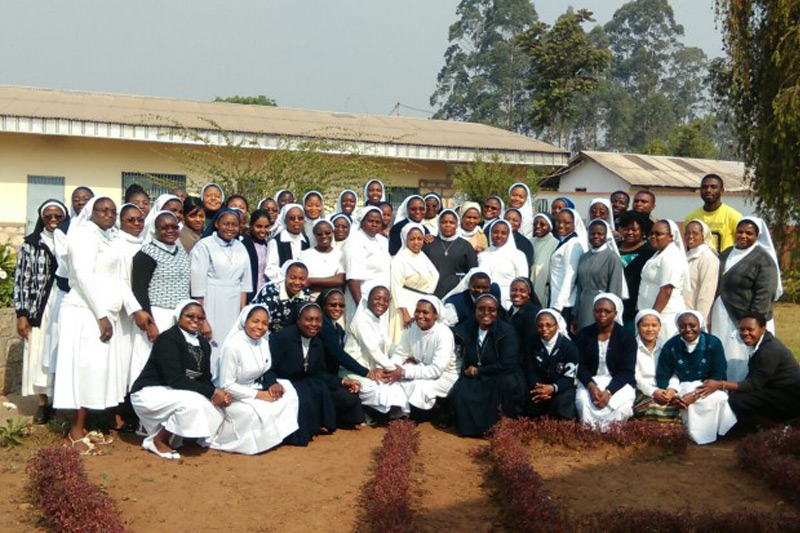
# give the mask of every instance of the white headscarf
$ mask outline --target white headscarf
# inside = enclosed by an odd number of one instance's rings
[[[604,205],[607,209],[608,213],[608,219],[604,219],[613,231],[616,229],[614,220],[613,211],[610,201],[603,198],[595,198],[591,200],[589,207],[589,216],[591,216],[591,207],[596,204],[600,204]]]
[[[373,183],[378,183],[381,187],[381,192],[382,190],[380,201],[385,202],[386,200],[386,192],[385,187],[382,181],[376,178],[368,180],[363,189],[365,205],[366,205],[369,199],[368,192],[369,185]]]
[[[296,266],[300,266],[304,267],[308,273],[308,267],[303,261],[295,259],[285,261],[283,265],[281,265],[281,272],[278,278],[272,281],[277,284],[280,284],[284,282],[288,276],[289,269]]]
[[[503,219],[498,218],[493,220],[486,228],[486,233],[490,251],[508,253],[508,251],[512,250],[516,251],[517,249],[513,235],[513,231],[509,222]],[[492,242],[492,237],[491,235],[493,227],[498,224],[503,224],[507,226],[508,230],[508,237],[506,241],[502,246],[498,247]]]
[[[615,239],[613,233],[612,228],[606,220],[600,219],[595,219],[590,221],[589,226],[597,222],[603,223],[606,227],[606,241],[600,248],[590,248],[590,253],[598,253],[607,248],[611,249],[620,260],[621,265],[621,256]],[[629,299],[629,291],[625,277],[623,275],[622,282],[622,299]]]
[[[558,331],[557,333],[569,339],[569,333],[567,324],[561,313],[554,309],[550,308],[544,308],[537,312],[536,317],[537,321],[540,315],[545,314],[551,315],[557,323]],[[558,335],[556,335],[551,339],[553,347],[557,339]],[[548,341],[541,340],[547,346]],[[552,346],[548,351],[548,352],[552,350]],[[535,319],[534,324],[537,323]]]
[[[179,301],[174,309],[173,314],[173,324],[178,324],[181,314],[184,309],[190,305],[196,305],[203,308],[202,304],[196,300],[192,299],[184,299]]]
[[[65,218],[69,215],[65,205],[56,200],[50,200],[41,205],[38,210],[38,217],[43,223],[40,238],[50,251],[55,255],[55,245],[53,232],[49,230],[44,222],[43,214],[46,209],[50,207],[55,207],[59,209]],[[119,223],[119,216],[116,222]]]
[[[699,322],[699,326],[701,331],[706,331],[706,327],[705,318],[701,312],[691,309],[687,309],[675,315],[675,324],[676,328],[679,328],[678,323],[681,317],[688,314],[694,316]]]
[[[119,206],[118,210],[117,219],[115,223],[115,227],[117,230],[121,230],[122,216],[123,211],[130,207],[135,208],[143,214],[143,211],[135,204],[127,202]],[[63,210],[59,204],[54,202],[50,202],[39,211],[43,211],[44,207],[53,206],[57,206]],[[141,238],[144,235],[140,234],[137,238]],[[144,229],[143,227],[142,233],[144,233]],[[131,235],[126,233],[128,235],[132,237]]]
[[[99,201],[104,199],[113,200],[107,196],[93,196],[85,205],[81,212],[72,219],[67,234],[68,239],[73,234],[75,229],[82,227],[91,227],[90,224],[96,227],[101,233],[105,239],[110,240],[116,234],[116,229],[113,227],[107,230],[102,230],[95,224],[91,221],[94,205]]]
[[[455,295],[463,292],[469,288],[471,278],[476,274],[485,274],[490,279],[490,287],[492,282],[490,273],[487,269],[477,266],[472,268],[465,274],[454,288],[446,294],[442,301],[445,302],[451,297]]]
[[[460,206],[459,210],[460,214],[459,221],[459,225],[457,233],[462,238],[469,239],[479,232],[483,232],[479,225],[476,225],[474,229],[470,231],[464,230],[461,226],[461,219],[466,212],[471,209],[476,209],[478,213],[479,219],[482,215],[482,211],[479,204],[475,202],[466,202]]]
[[[287,189],[279,189],[276,193],[273,199],[277,204],[279,201],[279,197],[285,192],[287,192],[292,193],[292,197],[295,194],[291,191]]]
[[[684,295],[691,294],[691,273],[687,258],[686,257],[686,250],[682,235],[678,226],[673,220],[665,219],[669,226],[673,241],[672,245],[676,246],[680,253],[675,255],[681,263],[680,267],[684,271],[682,291]]]
[[[284,205],[279,214],[273,229],[269,230],[273,237],[279,237],[282,242],[308,242],[307,238],[301,230],[301,234],[293,234],[287,231],[286,218],[290,210],[296,208],[300,210],[305,217],[304,207],[299,204],[294,203],[290,203]]]
[[[164,206],[171,201],[177,200],[183,204],[179,197],[171,194],[162,194],[154,202],[150,211],[145,219],[144,227],[146,233],[148,228],[152,227],[154,230],[154,225],[155,217],[164,211]],[[151,239],[148,241],[145,234],[145,243],[150,242]],[[203,191],[209,186],[214,184],[204,186]],[[220,208],[220,209],[224,208],[224,205]]]
[[[623,304],[621,299],[616,295],[612,293],[604,292],[599,294],[594,298],[593,302],[593,306],[600,300],[605,299],[611,301],[615,308],[616,312],[615,322],[622,326],[623,325],[623,320],[622,316],[623,312]]]
[[[202,202],[204,199],[204,195],[206,191],[209,187],[216,187],[220,192],[220,196],[221,196],[220,200],[223,204],[225,200],[225,195],[224,191],[222,187],[215,183],[210,183],[205,185],[201,188],[200,195],[199,195]],[[172,195],[160,195],[159,199],[165,196],[174,196]],[[162,206],[163,208],[163,203]]]
[[[436,322],[438,323],[444,321],[444,306],[441,300],[439,300],[436,296],[432,295],[421,296],[418,300],[418,302],[423,302],[430,303],[434,308],[437,314]]]
[[[708,250],[717,255],[717,252],[713,244],[713,240],[711,231],[708,225],[704,221],[697,219],[693,219],[686,224],[686,228],[690,224],[695,223],[701,225],[701,232],[703,236],[703,242],[695,248],[689,249],[686,251],[687,259],[692,259],[699,256]]]
[[[499,211],[497,217],[493,219],[488,219],[485,221],[488,225],[495,220],[502,219],[505,211],[505,203],[503,199],[498,195],[492,195],[487,198],[487,202],[490,199],[494,199],[498,201],[500,205]],[[483,212],[481,208],[481,215],[483,215]]]
[[[401,249],[408,249],[407,243],[407,239],[410,232],[415,229],[421,232],[424,238],[425,230],[421,223],[410,222],[403,227],[401,231],[401,240],[402,244]],[[412,253],[409,248],[409,253]],[[421,250],[419,253],[422,254]]]
[[[400,222],[403,220],[408,219],[408,204],[411,200],[416,199],[422,200],[424,205],[424,198],[420,195],[416,194],[412,194],[404,199],[397,211],[395,217],[395,222]]]
[[[444,237],[441,232],[440,228],[438,232],[438,236],[442,241],[447,242],[451,242],[459,238],[460,222],[460,218],[457,212],[453,209],[448,208],[441,210],[437,218],[440,226],[443,215],[448,214],[453,215],[456,219],[456,232],[450,237]]]
[[[758,217],[746,216],[741,219],[737,225],[743,222],[749,222],[755,225],[759,231],[755,245],[750,248],[746,250],[732,249],[725,263],[725,268],[724,272],[726,272],[758,244],[764,248],[772,259],[777,269],[776,301],[782,296],[784,291],[781,278],[781,269],[776,250],[774,246],[768,226],[764,220]]]
[[[383,288],[390,292],[388,285],[370,280],[363,283],[361,287],[361,298],[351,322],[355,322],[362,315],[366,314],[370,321],[378,320],[379,324],[379,331],[386,336],[387,348],[391,346],[392,342],[388,335],[389,325],[389,308],[378,318],[369,308],[369,296],[372,291],[379,287]]]
[[[638,337],[638,325],[641,319],[647,316],[655,316],[658,320],[660,324],[662,322],[662,318],[660,313],[654,309],[644,309],[639,311],[638,311],[635,317],[634,324],[636,327],[636,334]]]
[[[350,189],[346,189],[341,191],[337,198],[336,207],[336,213],[344,213],[342,205],[342,199],[345,194],[352,194],[355,198],[355,203],[354,212],[358,207],[358,195],[354,190]]]
[[[142,234],[142,240],[143,244],[151,243],[156,240],[156,222],[159,217],[163,215],[168,215],[174,218],[177,223],[178,219],[171,211],[163,210],[155,211],[157,210],[152,210],[148,215]],[[149,216],[151,213],[155,216]],[[177,246],[177,243],[173,244]]]
[[[576,233],[578,241],[586,253],[589,250],[588,235],[584,222],[577,210],[570,208],[566,208],[562,210],[571,213],[573,216],[574,233]]]
[[[271,362],[271,355],[268,342],[269,334],[268,330],[264,336],[257,340],[251,339],[245,330],[245,325],[250,314],[256,309],[263,309],[269,317],[269,310],[262,304],[251,304],[244,307],[241,311],[234,326],[227,335],[222,345],[223,348],[235,342],[239,346],[258,353],[260,357],[265,357],[261,360],[266,360]]]
[[[382,221],[383,214],[382,210],[376,206],[367,206],[360,208],[356,209],[353,214],[353,223],[358,226],[357,230],[363,232],[360,227],[362,222],[368,213],[374,211],[380,215]],[[351,228],[351,236],[352,234],[352,226]]]
[[[73,194],[78,190],[85,190],[89,191],[93,198],[95,195],[94,190],[87,186],[79,186],[74,189],[72,194]],[[74,218],[78,215],[72,207],[70,205],[70,218]]]
[[[517,187],[521,187],[525,189],[526,193],[526,199],[523,205],[519,208],[518,208],[521,215],[521,223],[519,232],[528,238],[532,238],[533,234],[533,210],[531,192],[527,184],[521,182],[517,182],[510,186],[507,192],[510,198],[512,190]]]

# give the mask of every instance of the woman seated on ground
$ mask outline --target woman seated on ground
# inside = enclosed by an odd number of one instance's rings
[[[532,329],[537,314],[541,308],[538,301],[533,293],[533,287],[531,281],[526,277],[517,277],[511,284],[510,293],[511,305],[505,318],[514,328],[521,348],[528,334]]]
[[[661,327],[661,315],[653,309],[644,309],[636,315],[635,320],[637,347],[636,372],[636,399],[633,407],[634,417],[659,421],[675,421],[679,415],[677,407],[668,404],[664,406],[653,400],[653,394],[656,389],[656,371],[658,360],[663,344],[659,338]],[[672,388],[677,389],[677,379],[673,379]]]
[[[359,363],[344,350],[345,342],[345,330],[340,323],[344,314],[345,308],[344,291],[338,287],[322,292],[316,302],[323,309],[323,323],[319,334],[325,349],[327,371],[331,374],[338,375],[342,367],[354,374],[377,382],[379,373],[368,369]]]
[[[397,366],[394,371],[384,371],[384,377],[388,383],[398,382],[407,397],[413,417],[416,410],[428,411],[434,408],[438,399],[445,399],[460,375],[460,365],[455,353],[453,334],[449,328],[442,323],[442,303],[433,296],[422,296],[417,302],[414,313],[415,323],[408,329],[404,330],[399,344],[392,349],[391,357]]]
[[[609,293],[601,293],[595,297],[593,310],[595,323],[582,329],[578,334],[575,342],[580,353],[578,377],[581,384],[576,393],[576,405],[578,416],[583,423],[596,429],[605,430],[611,423],[624,421],[631,417],[635,394],[636,343],[634,337],[623,328],[621,317],[623,308],[622,303],[616,295]]]
[[[230,394],[213,386],[210,365],[211,346],[199,333],[200,325],[205,319],[203,308],[197,301],[186,300],[179,303],[175,310],[176,324],[162,333],[156,340],[147,363],[131,389],[131,403],[147,434],[141,446],[165,459],[177,459],[181,456],[167,443],[172,436],[198,439],[198,445],[207,446],[224,420],[221,408],[231,404],[232,398]]]
[[[727,367],[724,349],[718,338],[703,331],[704,319],[701,313],[690,310],[679,313],[675,322],[679,333],[667,341],[661,351],[656,371],[656,382],[658,389],[653,392],[653,398],[660,404],[672,404],[680,409],[681,415],[690,437],[698,444],[707,444],[715,441],[718,435],[725,435],[736,422],[736,416],[729,406],[727,394],[720,390],[703,389],[703,380],[725,380]],[[673,377],[677,378],[678,384],[670,383]]]
[[[384,372],[393,372],[397,367],[390,357],[391,341],[386,329],[387,311],[391,300],[389,291],[384,285],[365,285],[362,300],[348,327],[348,332],[344,349],[349,354],[361,365],[374,373],[380,380],[374,380],[348,372],[340,371],[341,376],[359,381],[361,385],[359,395],[362,404],[382,414],[387,414],[391,417],[397,417],[410,412],[407,395],[398,383],[387,383],[383,376]]]
[[[475,317],[461,324],[454,329],[456,345],[462,359],[462,370],[458,380],[451,391],[449,398],[457,432],[462,436],[482,436],[498,422],[501,413],[516,418],[520,413],[524,390],[523,380],[518,366],[519,352],[516,335],[512,327],[502,320],[498,320],[498,313],[501,307],[498,299],[490,294],[484,294],[477,298],[475,305]]]
[[[313,230],[315,246],[302,252],[299,259],[308,267],[308,279],[305,285],[311,290],[310,295],[312,299],[316,300],[322,290],[335,287],[343,287],[345,280],[344,271],[342,267],[342,250],[333,246],[334,232],[333,225],[326,219],[319,218],[313,225]]]
[[[500,300],[500,287],[492,281],[488,273],[480,267],[474,267],[466,274],[458,285],[445,296],[445,321],[450,326],[454,326],[475,317],[475,303],[478,297],[488,292]],[[501,319],[504,315],[502,308],[499,312]]]
[[[800,416],[800,366],[791,351],[771,333],[767,329],[767,318],[761,313],[751,311],[744,314],[739,323],[739,336],[750,352],[747,375],[743,381],[706,380],[700,390],[700,395],[705,396],[719,390],[730,391],[728,403],[739,420],[748,419],[752,422],[757,422],[759,418],[777,421],[786,421]]]
[[[292,314],[296,304],[310,300],[309,290],[306,286],[308,278],[308,269],[302,261],[288,261],[281,268],[281,274],[273,281],[266,284],[253,299],[253,303],[262,305],[268,310],[270,333],[276,333],[292,322]]]
[[[272,375],[272,360],[268,340],[268,327],[269,317],[266,307],[259,305],[251,305],[244,308],[240,314],[236,325],[222,346],[222,358],[218,374],[214,376],[214,384],[231,395],[233,402],[224,409],[224,419],[216,435],[211,442],[211,448],[223,451],[253,455],[277,446],[287,437],[298,429],[297,419],[299,403],[296,392],[289,381],[275,379]],[[273,384],[264,391],[260,384],[262,377]]]
[[[314,436],[325,432],[335,432],[337,425],[356,426],[364,422],[364,414],[357,395],[361,385],[357,380],[342,379],[327,372],[325,366],[325,351],[319,335],[322,324],[322,310],[316,303],[306,302],[299,307],[297,323],[283,329],[269,338],[270,351],[273,357],[273,373],[266,374],[261,384],[267,391],[279,379],[289,380],[299,397],[298,430],[285,439],[285,443],[298,446],[307,446]]]
[[[552,309],[543,309],[535,315],[536,330],[529,328],[527,340],[521,346],[522,367],[526,380],[527,399],[525,403],[525,414],[533,417],[546,416],[563,419],[576,419],[575,394],[575,380],[578,366],[579,354],[575,344],[568,338],[566,323],[558,312]]]

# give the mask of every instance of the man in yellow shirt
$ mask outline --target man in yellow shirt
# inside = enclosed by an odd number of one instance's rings
[[[686,217],[684,225],[695,219],[705,222],[710,227],[715,248],[718,253],[734,245],[736,227],[742,216],[739,212],[722,202],[721,198],[724,191],[723,179],[718,174],[708,174],[701,179],[700,194],[704,205],[691,213]]]

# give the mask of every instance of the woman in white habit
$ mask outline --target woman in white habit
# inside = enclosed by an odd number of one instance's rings
[[[523,252],[519,251],[516,247],[511,226],[506,220],[497,219],[486,228],[490,248],[478,255],[478,265],[488,272],[493,282],[497,283],[501,291],[501,304],[505,309],[509,309],[511,305],[510,294],[510,286],[513,280],[519,277],[528,277],[529,271],[527,260]]]

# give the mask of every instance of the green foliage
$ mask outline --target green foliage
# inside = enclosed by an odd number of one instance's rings
[[[5,425],[0,425],[0,447],[11,447],[20,445],[23,443],[23,439],[30,433],[30,425],[25,419],[18,417],[6,419]]]
[[[488,197],[495,194],[505,198],[507,189],[514,183],[520,181],[526,181],[533,195],[538,189],[538,178],[532,173],[527,176],[522,173],[518,167],[516,168],[504,163],[497,154],[493,154],[487,162],[481,154],[477,154],[473,163],[465,166],[456,167],[454,179],[454,185],[455,189],[471,200],[483,205]]]
[[[13,307],[13,298],[14,276],[16,265],[17,255],[15,247],[9,244],[0,245],[0,308]]]
[[[778,246],[781,250],[789,235],[781,229],[800,220],[800,123],[800,4],[795,0],[717,0],[717,8],[724,34],[724,44],[727,57],[719,75],[725,81],[717,86],[723,99],[732,106],[737,140],[746,164],[751,173],[751,180],[760,214],[780,230],[772,232]]]
[[[514,131],[525,132],[530,129],[527,118],[529,110],[529,92],[525,87],[526,73],[530,62],[516,38],[538,19],[533,4],[528,0],[461,0],[456,11],[458,20],[450,26],[449,33],[450,44],[445,53],[445,64],[438,74],[436,89],[430,99],[431,106],[440,106],[433,118],[462,120],[484,123]]]
[[[598,85],[600,76],[612,59],[609,50],[592,42],[582,25],[593,20],[590,11],[583,9],[576,12],[570,8],[564,15],[560,16],[552,27],[542,22],[535,23],[519,39],[532,60],[526,86],[531,90],[531,121],[535,132],[545,134],[546,139],[555,141],[562,147],[565,143],[567,126],[579,113],[578,103],[581,96],[591,93]]]
[[[178,123],[171,124],[183,137],[202,148],[175,148],[174,153],[184,166],[202,183],[215,182],[223,188],[227,195],[238,194],[247,198],[251,205],[283,188],[290,189],[299,197],[312,189],[328,195],[364,182],[374,176],[384,176],[389,172],[402,172],[401,168],[390,163],[381,163],[360,154],[356,143],[351,141],[308,138],[302,140],[282,139],[277,149],[268,151],[260,149],[254,136],[245,136],[224,130],[214,121],[206,120],[209,126],[207,133],[184,127]],[[358,138],[356,132],[336,132],[336,137]]]
[[[213,101],[216,102],[223,102],[241,104],[249,105],[272,106],[277,106],[277,102],[275,100],[264,95],[252,96],[240,96],[236,95],[231,97],[215,97]]]

